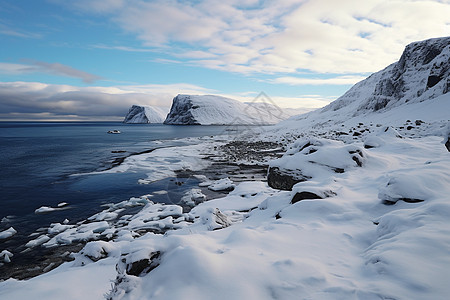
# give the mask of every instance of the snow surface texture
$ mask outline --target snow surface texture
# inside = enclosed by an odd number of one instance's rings
[[[450,241],[450,204],[447,196],[450,192],[450,155],[443,146],[439,137],[427,137],[419,139],[399,138],[387,133],[376,135],[383,145],[365,150],[366,162],[360,167],[351,167],[344,173],[337,173],[330,169],[319,171],[313,179],[296,184],[291,192],[273,190],[262,182],[242,182],[225,197],[201,203],[186,215],[182,213],[181,206],[147,203],[142,210],[134,216],[128,216],[127,225],[115,228],[102,221],[91,223],[88,228],[78,229],[79,234],[103,234],[107,230],[116,237],[112,242],[96,241],[88,243],[75,259],[47,273],[27,281],[8,280],[0,284],[0,299],[27,299],[32,296],[48,299],[100,299],[103,294],[109,294],[110,299],[178,299],[187,297],[197,299],[296,299],[300,294],[302,299],[445,299],[450,292],[447,280],[450,275],[450,263],[448,252]],[[319,195],[321,191],[333,191],[322,199],[305,199],[291,204],[296,193],[309,192]],[[164,235],[152,233],[138,234],[139,229],[158,228],[173,228]],[[321,140],[323,148],[340,152],[341,147],[332,141]],[[415,203],[405,202],[407,198],[423,200]],[[386,200],[396,199],[395,204],[385,205]],[[364,142],[360,141],[354,146],[363,147]],[[327,164],[325,155],[319,162]],[[286,155],[293,160],[297,161],[295,155]],[[115,281],[111,290],[110,281]]]
[[[450,155],[442,141],[442,136],[448,135],[450,103],[448,93],[422,102],[412,100],[376,110],[364,109],[360,112],[343,107],[335,111],[329,109],[290,119],[258,138],[293,140],[282,158],[269,162],[270,166],[291,169],[308,175],[307,180],[295,184],[290,191],[272,189],[264,182],[214,182],[235,186],[229,194],[221,198],[199,203],[188,213],[183,213],[179,205],[154,204],[145,196],[115,204],[91,218],[92,222],[78,225],[55,224],[48,230],[61,235],[55,243],[88,237],[90,241],[80,253],[74,254],[75,260],[42,275],[26,281],[11,279],[0,283],[0,299],[100,299],[104,296],[109,299],[382,299],[447,299],[450,292],[450,217]],[[114,224],[108,219],[128,205],[143,205],[142,210],[135,214],[122,216]],[[368,98],[362,97],[347,105],[356,109]],[[200,195],[197,190],[187,195],[190,202]],[[3,251],[1,255],[5,261],[15,258]],[[38,244],[47,238],[37,237],[31,245]],[[132,168],[133,161],[129,160],[127,164],[118,168]],[[360,85],[360,92],[369,95],[374,91],[370,88],[366,93]],[[108,235],[113,239],[108,242],[99,240]],[[158,160],[164,161],[162,153],[157,154]],[[143,163],[151,162],[147,153]],[[214,183],[205,181],[201,184],[209,186]]]
[[[232,99],[219,96],[209,95],[178,95],[173,99],[172,108],[163,124],[186,125],[262,125],[275,124],[291,116],[280,108],[267,103],[249,103],[245,104],[241,102]]]
[[[125,117],[123,123],[163,123],[168,113],[168,109],[161,107],[151,106],[147,106],[133,105]]]

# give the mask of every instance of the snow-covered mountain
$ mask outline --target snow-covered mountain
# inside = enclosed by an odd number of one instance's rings
[[[377,122],[384,123],[389,120],[390,125],[400,125],[408,119],[420,118],[424,121],[432,122],[449,119],[450,103],[449,93],[450,87],[450,37],[444,37],[415,42],[407,45],[398,62],[394,63],[356,84],[342,96],[323,108],[303,115],[293,117],[277,125],[278,131],[285,132],[293,130],[299,132],[306,129],[317,129],[344,126],[353,126],[360,123]]]
[[[445,38],[433,39],[412,43],[407,46],[404,51],[398,62],[392,64],[383,70],[376,73],[357,84],[353,87],[341,97],[321,111],[325,112],[330,110],[335,111],[348,107],[354,111],[354,115],[359,115],[367,112],[385,110],[408,103],[416,103],[432,99],[446,93],[450,90],[450,36]]]
[[[168,111],[163,108],[154,106],[147,106],[133,105],[129,110],[123,121],[125,123],[162,123],[165,119]]]
[[[171,109],[164,123],[178,125],[260,125],[275,124],[291,116],[278,107],[267,103],[243,103],[226,97],[211,95],[180,95],[174,97]]]

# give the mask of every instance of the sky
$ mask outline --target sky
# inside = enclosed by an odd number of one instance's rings
[[[414,41],[450,35],[450,0],[280,0],[276,1],[240,0],[79,0],[75,1],[55,0],[0,0],[0,120],[121,120],[132,104],[170,107],[172,98],[178,94],[212,94],[225,96],[241,101],[251,101],[263,91],[279,106],[287,108],[313,108],[322,107],[340,96],[358,81],[398,60],[405,46]]]

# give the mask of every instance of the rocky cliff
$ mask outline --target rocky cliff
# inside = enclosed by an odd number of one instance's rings
[[[123,122],[126,123],[163,123],[167,114],[167,113],[163,108],[152,106],[145,106],[133,105],[125,117]]]

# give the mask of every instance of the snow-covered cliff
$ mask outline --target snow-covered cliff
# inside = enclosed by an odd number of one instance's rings
[[[328,130],[333,127],[339,128],[345,124],[352,126],[357,125],[361,122],[365,123],[372,122],[388,123],[399,126],[408,119],[414,119],[419,118],[428,122],[444,121],[449,119],[450,103],[450,46],[450,36],[411,43],[405,49],[398,62],[394,63],[356,84],[342,96],[325,107],[303,115],[293,117],[277,125],[278,133],[293,131],[297,133],[307,130]]]
[[[125,117],[123,122],[126,123],[163,123],[167,114],[167,112],[164,108],[152,106],[145,106],[133,105]]]
[[[440,38],[411,43],[405,49],[398,62],[394,63],[357,84],[342,96],[322,110],[323,112],[331,110],[336,111],[350,106],[354,111],[354,115],[358,115],[370,111],[387,110],[394,107],[408,103],[416,103],[432,99],[448,92],[450,88],[450,37]]]
[[[243,125],[241,124],[250,125],[275,124],[289,117],[283,110],[273,105],[266,103],[254,103],[246,104],[229,98],[212,95],[180,95],[174,97],[171,109],[164,124],[187,125]]]

